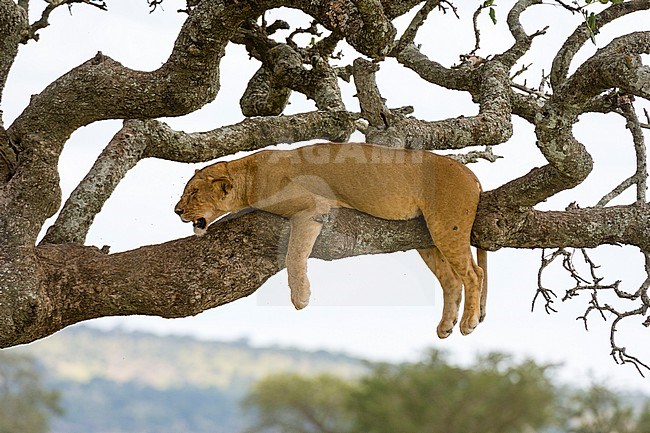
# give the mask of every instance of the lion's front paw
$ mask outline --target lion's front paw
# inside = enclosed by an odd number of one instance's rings
[[[304,308],[309,304],[310,296],[310,292],[309,288],[298,291],[292,291],[291,300],[296,310],[300,310]]]

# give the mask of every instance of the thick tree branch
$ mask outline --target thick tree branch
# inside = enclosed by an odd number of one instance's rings
[[[566,80],[565,84],[556,89],[552,100],[562,100],[563,104],[577,110],[584,111],[585,104],[591,99],[612,88],[618,88],[626,93],[650,99],[650,68],[643,65],[640,54],[650,54],[650,32],[636,32],[615,39],[580,66],[572,76]]]
[[[479,77],[480,84],[475,98],[479,105],[479,114],[475,116],[428,122],[405,118],[400,118],[395,126],[403,131],[407,148],[421,149],[456,149],[478,145],[493,145],[500,144],[508,140],[512,134],[511,111],[511,92],[508,71],[499,61],[487,61],[479,67],[476,73]]]
[[[554,90],[559,89],[565,82],[571,62],[575,55],[579,50],[590,38],[590,32],[582,22],[567,39],[554,58],[550,77],[551,85]],[[596,28],[599,29],[618,18],[637,11],[650,9],[650,0],[631,0],[612,5],[600,13],[596,15]]]
[[[457,90],[472,91],[477,89],[478,83],[475,78],[473,67],[466,63],[457,68],[447,68],[436,62],[430,59],[419,50],[416,46],[411,44],[407,46],[397,54],[396,58],[400,64],[412,70],[416,73],[423,79],[433,84],[436,84],[449,89]]]
[[[488,202],[482,202],[474,229],[475,242],[483,248],[492,249],[503,247],[528,248],[557,248],[562,246],[580,248],[592,248],[605,244],[616,245],[623,244],[636,246],[646,252],[650,247],[650,240],[646,235],[650,229],[650,206],[646,203],[638,203],[633,205],[576,209],[564,211],[547,211],[525,210],[508,212],[501,210],[496,212],[490,208]]]
[[[646,53],[650,48],[650,32],[639,32],[617,38],[585,62],[545,103],[534,119],[536,127],[537,145],[549,162],[547,166],[533,170],[523,177],[510,182],[491,193],[490,200],[495,200],[495,206],[517,206],[530,207],[563,190],[571,188],[582,182],[591,171],[593,164],[592,158],[583,145],[574,138],[572,129],[578,115],[591,105],[592,100],[611,88],[620,88],[629,93],[647,97],[650,87],[650,77],[647,67],[642,65],[639,53]]]
[[[25,314],[11,302],[0,305],[0,317],[11,318],[0,325],[0,348],[36,340],[71,324],[96,317],[138,314],[178,317],[192,315],[252,294],[264,281],[282,268],[288,233],[288,222],[277,216],[260,212],[252,212],[212,226],[206,236],[186,238],[113,255],[105,255],[95,248],[69,244],[39,246],[32,255],[23,256],[24,265],[42,277],[40,298],[18,301],[29,306],[31,313]],[[563,212],[529,212],[517,223],[497,232],[488,229],[494,225],[492,215],[481,212],[475,224],[475,243],[484,248],[508,246],[521,248],[566,246],[589,247],[605,243],[614,244],[624,243],[647,248],[650,241],[643,235],[650,230],[650,206],[637,204],[628,206],[582,209]],[[395,221],[382,220],[355,211],[342,209],[329,215],[311,257],[330,260],[353,256],[431,247],[431,241],[422,219]]]
[[[21,7],[11,0],[0,0],[0,103],[2,100],[2,96],[9,71],[16,57],[21,39],[29,27],[26,10]],[[17,150],[7,134],[1,120],[2,114],[0,110],[0,186],[4,184],[9,177],[14,173],[17,166]]]
[[[406,147],[403,134],[394,127],[396,116],[386,107],[384,98],[381,95],[376,82],[376,72],[380,69],[377,64],[358,57],[353,63],[353,69],[354,83],[357,91],[356,96],[359,101],[361,112],[361,117],[367,121],[368,125],[363,131],[367,142],[389,146],[402,148]]]
[[[265,66],[261,66],[256,72],[250,80],[244,93],[240,101],[240,106],[243,114],[248,117],[261,116],[276,116],[281,114],[288,104],[291,93],[291,89],[284,87],[275,85],[271,71]]]

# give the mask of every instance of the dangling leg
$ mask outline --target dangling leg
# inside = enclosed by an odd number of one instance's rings
[[[483,282],[483,270],[474,263],[470,247],[470,235],[473,219],[472,212],[464,212],[460,209],[451,208],[447,213],[442,213],[440,208],[433,212],[423,208],[423,214],[435,245],[450,267],[460,279],[464,287],[464,309],[460,326],[461,334],[466,335],[472,332],[479,322],[481,311],[481,290]]]
[[[485,319],[486,313],[486,305],[488,284],[487,279],[488,278],[487,271],[487,251],[477,248],[477,261],[478,267],[482,268],[483,274],[483,283],[481,287],[481,298],[480,302],[481,312],[479,320],[481,322]]]
[[[458,319],[458,313],[462,295],[462,282],[459,277],[453,270],[437,248],[436,247],[429,249],[425,249],[417,250],[429,268],[436,276],[439,281],[443,291],[443,308],[442,317],[437,328],[437,335],[442,339],[447,337],[451,334]]]
[[[443,244],[438,242],[438,247],[448,261],[450,266],[462,280],[464,288],[464,309],[460,325],[460,330],[463,335],[467,335],[473,331],[480,322],[481,308],[481,296],[483,281],[483,270],[478,266],[474,262],[469,245],[463,245],[459,243],[447,243]]]
[[[296,215],[290,219],[290,235],[286,258],[286,265],[288,273],[288,281],[291,292],[291,299],[295,308],[299,310],[307,306],[309,302],[310,294],[310,286],[307,275],[307,261],[311,253],[314,244],[322,228],[322,223],[312,219],[312,215],[302,213]]]

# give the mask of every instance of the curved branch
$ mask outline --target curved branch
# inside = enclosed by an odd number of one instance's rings
[[[15,60],[20,42],[29,27],[27,13],[24,8],[18,5],[13,0],[0,0],[0,101],[2,101],[2,96],[9,71]],[[5,129],[2,123],[2,113],[0,110],[0,186],[4,185],[11,175],[15,172],[17,165],[17,150],[6,133]]]
[[[270,39],[263,28],[254,23],[249,23],[246,29],[241,29],[233,40],[237,43],[244,44],[251,55],[259,59],[263,64],[250,81],[246,90],[240,101],[243,113],[247,116],[280,114],[288,102],[291,90],[298,91],[314,101],[319,110],[345,110],[342,99],[336,72],[314,47],[302,49],[291,43],[283,44]],[[338,42],[338,36],[335,36],[332,43]],[[310,68],[304,67],[305,63],[309,64]]]
[[[346,112],[312,112],[289,116],[247,119],[237,124],[220,128],[209,132],[188,134],[173,130],[163,123],[152,120],[145,121],[133,120],[126,121],[123,128],[116,134],[98,158],[89,172],[72,193],[53,226],[49,228],[42,243],[83,243],[96,215],[129,170],[144,158],[150,157],[183,162],[204,162],[241,151],[249,151],[280,143],[290,143],[316,139],[346,141],[354,130],[354,124]]]
[[[478,85],[473,75],[473,69],[469,64],[464,64],[457,68],[447,68],[436,62],[431,60],[419,50],[416,46],[411,44],[407,46],[397,54],[396,58],[400,64],[412,70],[420,76],[424,80],[452,90],[458,90],[471,91],[476,89]]]
[[[441,0],[427,0],[420,10],[416,14],[407,28],[404,32],[401,37],[392,50],[391,55],[395,57],[407,46],[413,44],[416,35],[419,28],[423,25],[431,11],[436,7],[440,7]]]
[[[520,22],[520,16],[525,10],[534,5],[542,4],[542,0],[519,0],[510,11],[507,18],[507,22],[511,33],[515,39],[515,43],[512,47],[502,54],[495,56],[495,58],[511,69],[517,61],[530,49],[534,38],[545,33],[547,27],[530,35],[527,34]]]
[[[458,149],[470,146],[483,145],[495,145],[507,141],[512,135],[511,115],[512,111],[510,82],[507,69],[500,63],[496,61],[487,61],[478,68],[476,72],[480,84],[476,92],[476,98],[479,105],[479,114],[471,117],[462,117],[437,121],[423,121],[406,117],[396,118],[393,126],[404,135],[404,143],[407,148],[422,149]]]
[[[650,32],[636,32],[616,38],[605,47],[601,49],[589,59],[582,64],[576,71],[560,88],[556,88],[552,100],[564,100],[566,105],[574,107],[578,110],[584,111],[583,107],[591,99],[612,88],[620,88],[625,93],[631,94],[650,99],[650,68],[643,65],[640,54],[650,54]]]
[[[491,192],[489,196],[495,206],[530,207],[561,191],[572,188],[582,182],[592,170],[593,161],[583,144],[576,140],[572,130],[579,114],[592,105],[593,99],[605,91],[615,87],[621,88],[626,92],[647,97],[650,92],[650,75],[647,67],[642,65],[639,53],[647,53],[650,49],[650,32],[639,32],[617,38],[581,65],[575,73],[549,99],[535,116],[534,121],[536,127],[537,145],[548,161],[550,165],[534,169],[526,175],[510,182]]]
[[[183,26],[169,60],[158,70],[151,72],[134,71],[99,53],[95,57],[57,79],[38,95],[33,96],[29,105],[8,129],[10,139],[22,149],[20,164],[11,180],[11,187],[5,189],[5,199],[12,203],[5,218],[27,221],[24,228],[16,233],[21,234],[23,244],[33,245],[43,223],[58,208],[61,196],[59,186],[57,167],[58,158],[69,135],[80,127],[101,119],[118,118],[146,118],[184,114],[201,106],[214,98],[218,90],[219,62],[232,33],[245,17],[253,13],[249,6],[225,5],[220,1],[200,3]]]
[[[551,86],[555,90],[559,89],[565,82],[571,62],[575,55],[584,44],[584,43],[590,39],[590,33],[584,23],[581,23],[571,35],[567,39],[556,55],[553,61],[550,77]],[[599,29],[618,18],[637,11],[650,9],[650,0],[630,0],[618,4],[614,4],[595,16],[597,29]]]

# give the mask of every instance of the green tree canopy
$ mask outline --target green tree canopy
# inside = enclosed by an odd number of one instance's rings
[[[260,432],[275,428],[283,432],[300,433],[340,433],[350,431],[352,417],[347,408],[347,400],[353,390],[353,386],[342,379],[329,375],[322,375],[312,378],[291,374],[284,374],[266,378],[258,383],[243,403],[245,409],[257,411],[257,424],[247,432]]]
[[[539,365],[529,360],[518,362],[502,354],[492,354],[479,358],[471,365],[463,367],[449,365],[441,353],[433,351],[423,362],[403,364],[397,366],[382,364],[373,367],[368,375],[353,384],[330,376],[321,376],[311,379],[293,375],[269,377],[258,384],[245,401],[245,408],[257,410],[259,422],[252,431],[271,431],[275,428],[282,432],[303,433],[317,432],[412,433],[494,432],[503,433],[524,431],[528,428],[536,429],[554,423],[555,390],[550,378],[548,366]]]

